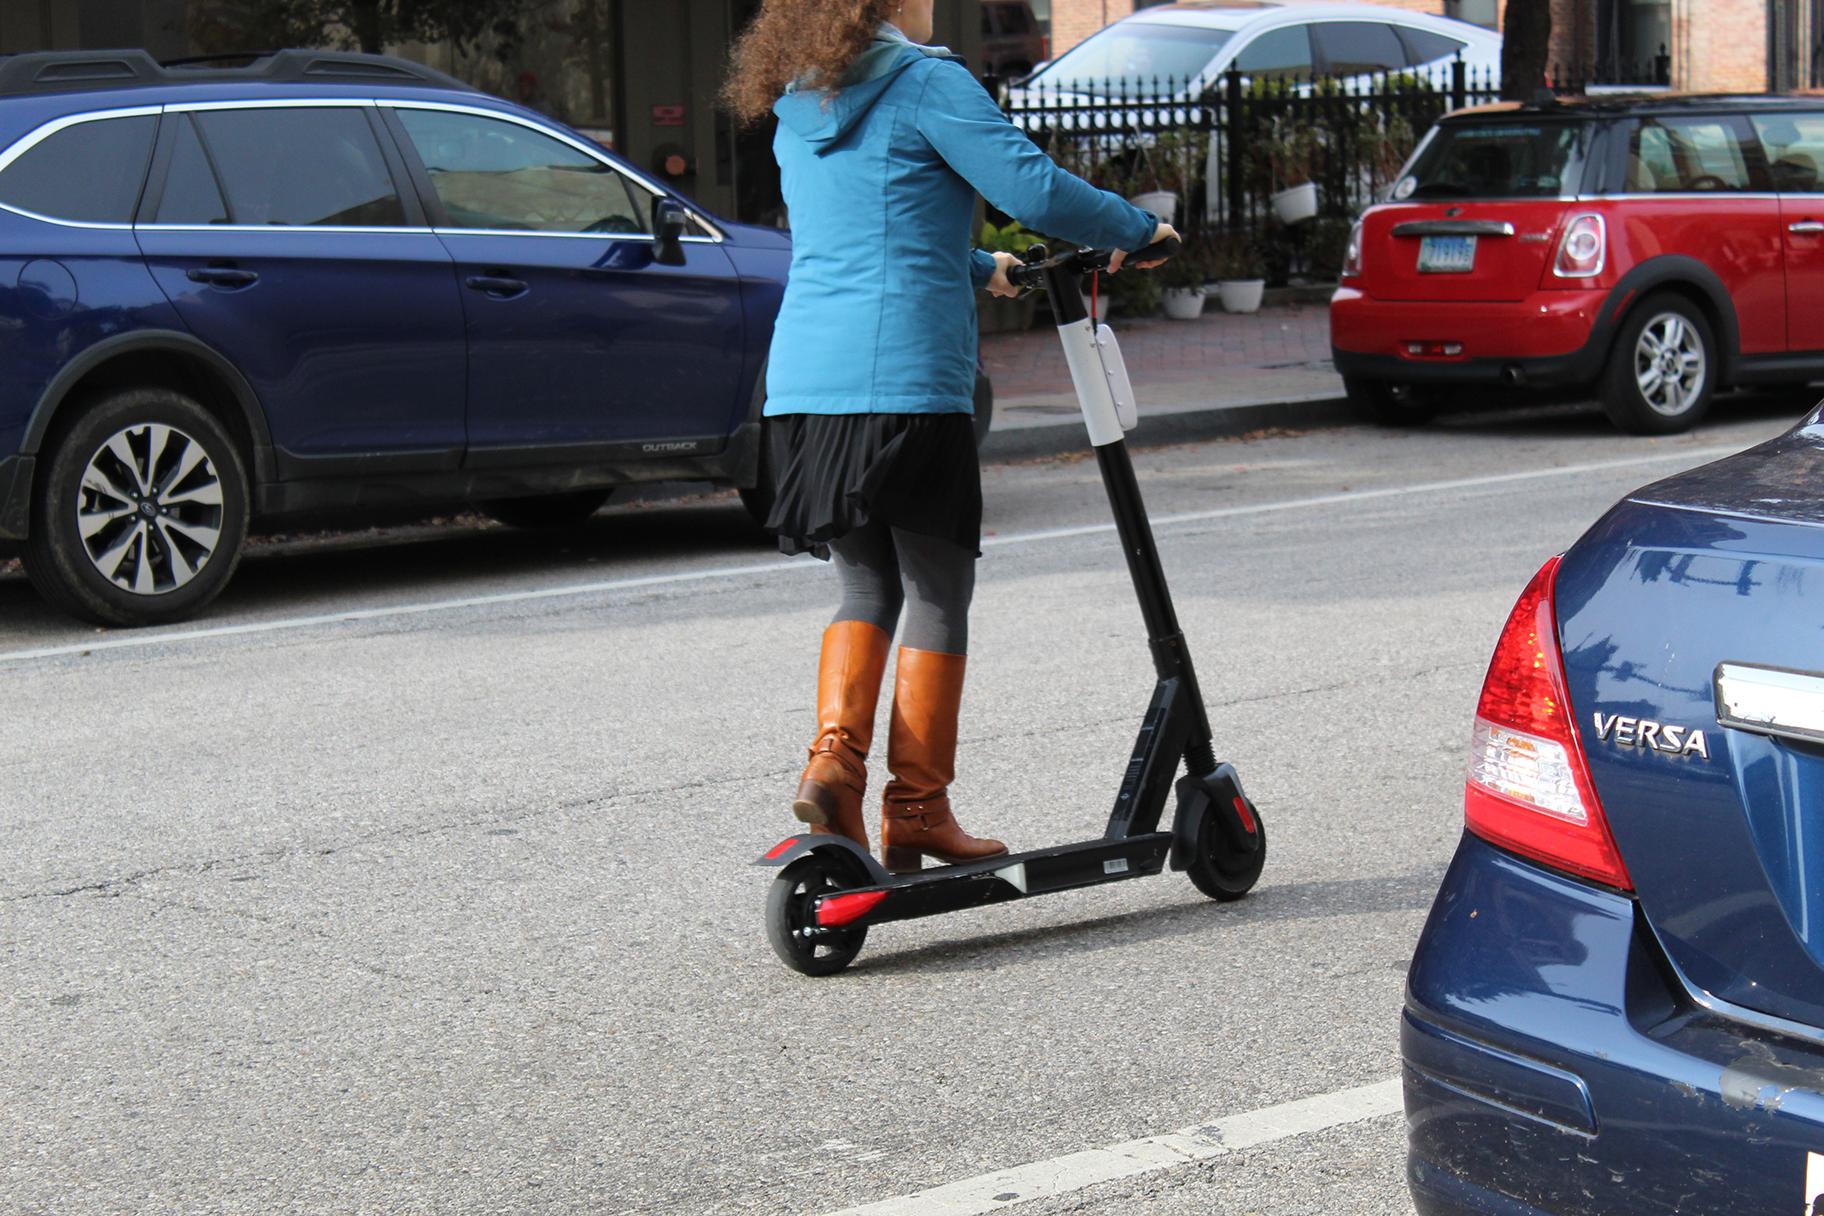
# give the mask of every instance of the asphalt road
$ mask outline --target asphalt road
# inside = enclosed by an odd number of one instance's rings
[[[1593,414],[1492,415],[1410,433],[1344,429],[1144,450],[1136,457],[1223,756],[1237,763],[1272,835],[1266,874],[1248,901],[1213,905],[1179,874],[877,930],[849,972],[811,981],[779,966],[760,932],[765,873],[747,862],[794,828],[785,808],[811,724],[816,643],[833,597],[827,569],[769,555],[730,496],[612,509],[563,538],[461,525],[262,547],[215,610],[195,627],[126,634],[87,630],[47,613],[17,576],[0,580],[0,1212],[755,1212],[972,1212],[1011,1202],[1016,1213],[1405,1213],[1396,1017],[1409,953],[1457,836],[1467,726],[1494,634],[1527,577],[1629,488],[1777,433],[1799,409],[1790,401],[1741,404],[1695,435],[1655,441],[1622,437]],[[957,799],[967,825],[1024,846],[1098,834],[1151,684],[1151,669],[1093,463],[1068,458],[992,467]]]

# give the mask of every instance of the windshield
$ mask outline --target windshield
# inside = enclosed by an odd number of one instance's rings
[[[1234,33],[1228,30],[1123,21],[1107,28],[1070,50],[1032,78],[1031,84],[1057,90],[1121,96],[1144,95],[1167,92],[1167,82],[1173,82],[1171,91],[1180,90],[1189,79],[1199,76]]]
[[[1582,163],[1583,123],[1573,121],[1442,123],[1420,149],[1406,173],[1394,186],[1393,199],[1442,199],[1552,197],[1574,192]]]

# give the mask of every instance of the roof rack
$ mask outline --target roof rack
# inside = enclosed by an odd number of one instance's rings
[[[472,86],[442,72],[398,57],[349,52],[292,49],[208,55],[160,62],[141,49],[32,52],[0,56],[0,96],[84,89],[109,89],[220,81],[257,81],[265,83],[344,83],[352,81],[438,87],[474,91]]]

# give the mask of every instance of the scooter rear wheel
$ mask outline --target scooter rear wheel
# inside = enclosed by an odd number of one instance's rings
[[[1186,866],[1186,872],[1196,887],[1207,896],[1221,902],[1236,901],[1247,895],[1258,881],[1266,861],[1267,839],[1264,821],[1256,808],[1253,813],[1257,846],[1250,852],[1241,851],[1233,844],[1215,808],[1206,808],[1198,836],[1197,856]]]
[[[766,904],[766,934],[772,949],[787,966],[807,976],[831,975],[847,966],[861,950],[867,935],[866,926],[837,930],[819,930],[815,923],[814,902],[823,895],[862,884],[863,879],[845,859],[815,851],[784,868],[769,888]]]

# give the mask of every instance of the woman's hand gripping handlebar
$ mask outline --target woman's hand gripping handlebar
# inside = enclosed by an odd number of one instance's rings
[[[1036,245],[1027,251],[1025,260],[1004,269],[1005,278],[1016,295],[1025,290],[1045,290],[1050,275],[1057,274],[1070,278],[1105,270],[1111,270],[1123,260],[1130,261],[1135,268],[1145,269],[1158,266],[1182,250],[1182,240],[1169,226],[1162,224],[1159,229],[1164,234],[1144,248],[1128,253],[1118,250],[1072,250],[1053,256],[1044,246]]]

